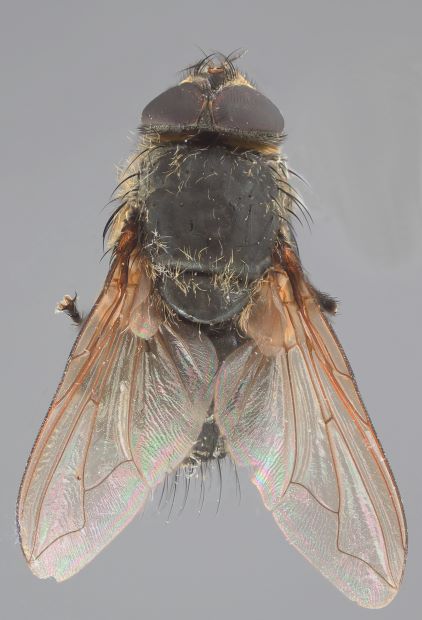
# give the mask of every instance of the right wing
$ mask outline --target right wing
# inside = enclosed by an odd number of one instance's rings
[[[275,268],[261,287],[246,323],[246,332],[252,339],[231,354],[223,363],[216,382],[215,411],[217,423],[226,440],[226,447],[236,463],[251,467],[252,480],[285,536],[315,567],[349,598],[366,607],[377,608],[388,604],[396,594],[402,578],[406,556],[407,540],[404,515],[398,491],[382,450],[356,387],[350,367],[336,338],[301,273],[297,273],[297,296],[293,292],[290,276],[280,268]]]
[[[207,337],[199,337],[197,329],[184,325],[163,323],[151,304],[150,291],[151,286],[142,261],[134,250],[118,253],[111,268],[107,281],[73,348],[60,385],[35,443],[22,481],[18,503],[18,524],[21,543],[28,565],[36,576],[43,578],[51,576],[60,581],[72,576],[101,551],[134,517],[145,503],[150,491],[189,454],[200,432],[212,399],[212,382],[218,365],[215,350]]]

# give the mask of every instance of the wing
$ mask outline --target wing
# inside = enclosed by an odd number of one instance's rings
[[[164,324],[151,304],[150,284],[141,260],[132,253],[127,252],[117,256],[104,287],[73,348],[61,383],[33,448],[21,486],[18,508],[18,524],[22,547],[31,570],[41,578],[52,576],[59,581],[66,579],[81,569],[127,525],[143,506],[151,490],[188,455],[202,428],[212,397],[212,383],[217,365],[216,355],[211,343],[193,328]]]
[[[350,367],[333,331],[303,277],[296,284],[295,295],[288,274],[281,270],[273,272],[261,288],[246,325],[246,331],[252,340],[230,355],[223,364],[217,379],[215,400],[216,418],[235,462],[252,467],[253,479],[265,504],[288,539],[316,568],[347,596],[362,606],[374,608],[386,606],[396,594],[402,578],[407,546],[405,519],[397,488],[383,452],[357,390]]]

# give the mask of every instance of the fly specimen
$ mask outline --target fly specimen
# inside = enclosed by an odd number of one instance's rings
[[[104,229],[113,258],[104,288],[80,330],[55,397],[31,453],[20,490],[18,520],[22,548],[31,570],[38,576],[64,580],[76,573],[102,550],[139,512],[152,491],[171,471],[190,470],[196,464],[226,457],[249,469],[264,503],[289,541],[344,594],[364,607],[382,607],[392,600],[400,586],[406,555],[406,527],[401,501],[390,469],[363,405],[349,365],[325,314],[335,312],[335,301],[314,288],[303,273],[290,221],[301,204],[291,184],[281,146],[284,124],[281,112],[240,73],[229,56],[211,55],[189,69],[183,80],[151,101],[143,111],[139,144],[118,185],[118,206]],[[66,296],[59,307],[79,322],[75,300]]]

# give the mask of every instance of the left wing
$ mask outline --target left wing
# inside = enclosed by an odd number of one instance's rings
[[[216,419],[234,462],[252,467],[252,481],[257,487],[265,504],[288,539],[316,568],[347,596],[362,606],[376,608],[388,604],[397,592],[403,575],[407,544],[404,514],[394,479],[359,394],[349,365],[333,331],[318,305],[312,290],[300,273],[293,283],[286,271],[276,267],[262,284],[244,328],[251,340],[230,355],[223,363],[217,379],[215,399]]]
[[[197,329],[179,324],[165,324],[155,310],[150,297],[151,286],[143,261],[135,250],[118,252],[104,287],[73,348],[60,385],[34,446],[21,486],[18,504],[18,524],[22,548],[30,568],[39,578],[53,576],[59,582],[73,575],[97,555],[133,518],[143,506],[151,490],[189,454],[202,428],[212,396],[211,387],[217,364],[214,348],[206,337],[199,338]]]

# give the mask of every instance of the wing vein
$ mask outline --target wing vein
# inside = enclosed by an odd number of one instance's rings
[[[92,387],[90,386],[82,405],[79,413],[76,417],[69,431],[63,444],[55,458],[53,467],[51,468],[44,484],[44,488],[38,503],[36,521],[36,535],[34,539],[31,555],[32,555],[37,542],[39,531],[39,521],[45,498],[54,475],[68,445],[89,401],[95,402],[95,409],[92,418],[88,444],[88,449],[85,450],[84,458],[84,462],[82,474],[82,487],[84,488],[83,482],[84,478],[86,457],[92,437],[93,430],[98,413],[99,403],[92,399],[92,394],[97,382],[101,377],[101,365],[94,379]],[[107,353],[112,347],[115,344],[113,338],[110,338],[108,347],[106,348]],[[107,370],[109,375],[110,369],[110,364]],[[95,360],[99,363],[100,357]],[[113,325],[114,330],[117,325]]]
[[[386,539],[381,519],[372,494],[368,486],[362,473],[361,466],[359,466],[351,450],[344,433],[337,422],[336,413],[328,397],[320,379],[319,374],[311,354],[309,357],[315,373],[309,373],[311,377],[313,374],[317,377],[320,389],[323,395],[326,404],[331,413],[332,420],[343,440],[346,449],[364,488],[368,498],[372,506],[373,512],[377,520],[380,532],[382,537],[389,574],[392,575],[392,568]],[[337,468],[336,458],[334,454],[331,437],[327,425],[324,426],[328,441],[337,482],[340,506],[338,514],[338,518],[337,539],[336,543],[339,551],[346,554],[354,556],[340,548],[339,542],[342,498],[344,498],[344,491],[343,491],[340,477]],[[354,416],[352,419],[365,443],[365,434],[356,422]],[[367,563],[372,569],[376,570],[368,561]],[[326,364],[321,360],[324,366],[327,372]],[[332,380],[331,374],[328,375],[331,382]],[[378,461],[374,459],[377,464],[378,466]],[[373,457],[371,449],[370,451],[372,457]],[[378,467],[381,473],[381,468]]]

